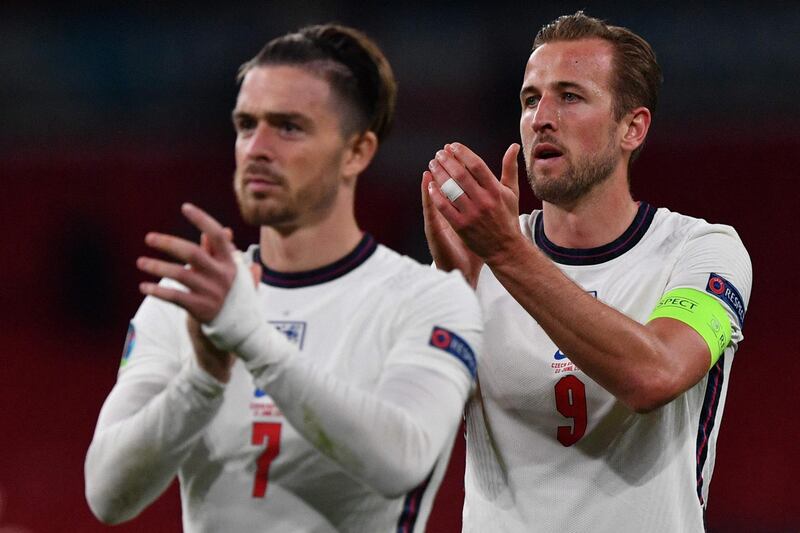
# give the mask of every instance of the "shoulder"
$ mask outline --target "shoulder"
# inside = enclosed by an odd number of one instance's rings
[[[702,248],[708,253],[721,254],[725,256],[737,257],[741,260],[749,263],[749,255],[737,231],[730,225],[709,222],[704,219],[693,217],[670,211],[665,208],[659,208],[654,221],[655,229],[673,234],[681,237],[683,249]]]
[[[188,356],[187,348],[190,343],[186,327],[186,311],[175,305],[148,295],[143,301],[129,324],[119,375],[132,379],[136,376],[160,376],[160,378],[169,379],[178,372],[184,359]],[[170,279],[162,279],[160,285],[185,291],[184,286]]]
[[[379,245],[376,251],[372,267],[375,277],[379,282],[379,291],[391,293],[393,298],[413,308],[425,307],[435,302],[436,307],[455,308],[459,307],[478,308],[478,303],[474,291],[467,283],[460,271],[445,272],[437,269],[428,264],[423,264],[412,258],[398,253],[383,245]]]
[[[677,264],[680,271],[694,272],[703,277],[702,283],[706,290],[715,294],[713,285],[723,282],[736,290],[737,298],[748,302],[752,285],[752,266],[749,254],[739,235],[733,227],[725,224],[711,223],[703,219],[680,214],[661,208],[658,213],[657,220],[664,231],[670,231],[681,240],[678,250]]]
[[[131,321],[130,327],[134,329],[140,346],[163,343],[182,342],[182,338],[186,333],[186,311],[176,305],[148,295],[143,301]],[[158,283],[163,286],[179,290],[186,290],[184,286],[173,280],[165,278]]]
[[[707,256],[716,256],[722,259],[729,258],[734,261],[749,264],[749,255],[740,237],[734,228],[729,225],[709,222],[704,219],[678,213],[665,208],[658,208],[649,231],[649,238],[663,246],[677,251],[680,255],[698,253]]]
[[[525,236],[532,241],[535,230],[535,224],[538,217],[542,210],[535,209],[530,213],[520,214],[519,219],[520,229]]]
[[[182,308],[176,305],[151,296],[146,296],[142,302],[133,320],[166,320],[170,322],[184,320],[187,313]],[[163,278],[158,282],[161,286],[182,291],[187,291],[186,287],[174,280],[167,278]]]
[[[730,225],[715,223],[711,223],[702,218],[695,217],[678,213],[662,207],[657,209],[653,222],[653,229],[685,235],[687,239],[691,239],[700,238],[707,235],[715,235],[721,239],[745,248],[736,230]]]
[[[462,285],[469,287],[459,271],[447,272],[437,269],[429,264],[424,264],[408,256],[399,253],[383,245],[379,245],[375,255],[381,262],[381,268],[387,275],[387,281],[392,285],[403,287],[407,289],[413,289],[419,287],[429,288],[441,284],[445,284],[449,286]]]
[[[255,260],[255,255],[259,248],[259,244],[255,243],[251,243],[243,252],[241,252],[246,263],[253,263]]]

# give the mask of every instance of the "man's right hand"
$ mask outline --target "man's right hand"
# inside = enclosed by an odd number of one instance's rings
[[[437,153],[429,164],[430,171],[423,174],[423,204],[425,219],[425,228],[432,254],[438,265],[446,269],[459,268],[472,286],[476,288],[481,266],[514,246],[515,241],[523,238],[519,226],[519,190],[517,157],[521,146],[515,143],[511,144],[503,156],[501,179],[497,178],[479,156],[460,143],[451,143]],[[450,199],[442,188],[449,182],[453,182],[464,192]],[[441,257],[443,264],[439,265]]]
[[[191,315],[187,313],[187,327],[199,366],[222,382],[226,383],[230,380],[231,370],[235,360],[235,354],[217,349],[201,330],[201,324]],[[261,278],[262,268],[258,263],[252,263],[249,267],[254,284],[257,289]],[[212,253],[211,245],[207,233],[202,233],[200,247],[208,253]],[[234,241],[232,232],[227,226],[224,230],[229,241]]]

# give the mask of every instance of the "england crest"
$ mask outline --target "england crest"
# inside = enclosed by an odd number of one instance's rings
[[[306,323],[299,321],[270,321],[269,323],[286,336],[288,340],[294,344],[301,350],[303,349],[303,345]]]

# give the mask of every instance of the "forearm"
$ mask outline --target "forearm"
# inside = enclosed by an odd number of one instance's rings
[[[105,404],[85,461],[86,498],[92,511],[102,522],[119,523],[133,518],[160,495],[170,484],[182,463],[217,412],[222,400],[222,387],[197,368],[187,366],[159,393],[159,384],[118,384]],[[152,395],[135,414],[119,419],[119,414],[129,409],[130,404],[141,400],[142,395]]]
[[[469,385],[457,386],[451,379],[433,371],[409,366],[390,370],[375,390],[363,390],[344,379],[329,373],[306,359],[295,357],[279,364],[252,368],[254,382],[269,393],[293,427],[320,451],[339,464],[348,472],[388,498],[411,491],[427,477],[445,446],[449,444],[459,422]]]
[[[537,322],[560,349],[569,356],[571,361],[590,377],[634,410],[648,410],[669,400],[681,391],[682,385],[678,383],[687,372],[679,366],[686,361],[671,354],[652,329],[631,319],[622,313],[594,298],[562,273],[548,258],[528,242],[509,247],[510,251],[487,262],[495,276],[511,295]]]
[[[254,377],[256,385],[269,393],[293,427],[321,452],[340,464],[345,470],[386,496],[396,496],[413,488],[424,480],[457,426],[471,382],[469,370],[449,354],[446,370],[423,369],[425,357],[420,365],[408,364],[385,365],[376,388],[365,389],[302,356],[295,345],[265,320],[256,292],[244,274],[244,266],[239,262],[239,272],[220,312],[211,322],[202,326],[203,331],[218,349],[234,352],[241,359]],[[474,317],[469,309],[461,309],[451,317],[443,317],[446,323],[466,324],[463,331],[479,330],[476,305]],[[426,343],[402,353],[401,361],[411,361],[431,349]],[[428,290],[431,298],[439,298],[438,292]],[[456,284],[456,278],[451,278],[450,287]],[[426,339],[432,333],[428,330],[423,333]]]

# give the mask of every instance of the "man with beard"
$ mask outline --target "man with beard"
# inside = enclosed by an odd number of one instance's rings
[[[359,229],[354,216],[355,179],[367,167],[392,121],[396,88],[390,66],[377,46],[359,31],[336,25],[311,26],[273,40],[240,70],[241,86],[234,111],[236,170],[233,184],[244,219],[260,226],[260,243],[242,254],[234,250],[229,232],[199,208],[185,203],[182,213],[202,232],[200,245],[159,232],[146,235],[146,244],[177,259],[177,263],[141,257],[136,264],[144,272],[164,278],[161,283],[141,283],[146,298],[133,319],[117,383],[104,404],[85,463],[87,500],[96,516],[108,524],[129,520],[159,496],[177,475],[180,481],[184,531],[365,532],[423,531],[473,381],[482,328],[478,301],[461,275],[436,272],[382,246]]]
[[[529,181],[543,208],[518,218],[517,144],[505,153],[499,182],[478,156],[461,143],[451,143],[438,152],[423,175],[422,190],[427,239],[438,268],[462,270],[477,292],[484,312],[484,355],[478,365],[479,394],[468,404],[464,531],[621,532],[702,532],[718,431],[733,357],[739,343],[752,280],[750,258],[733,228],[706,222],[633,200],[629,186],[629,166],[645,142],[662,77],[652,49],[641,36],[579,13],[554,20],[539,31],[526,67],[521,92],[520,134]]]

